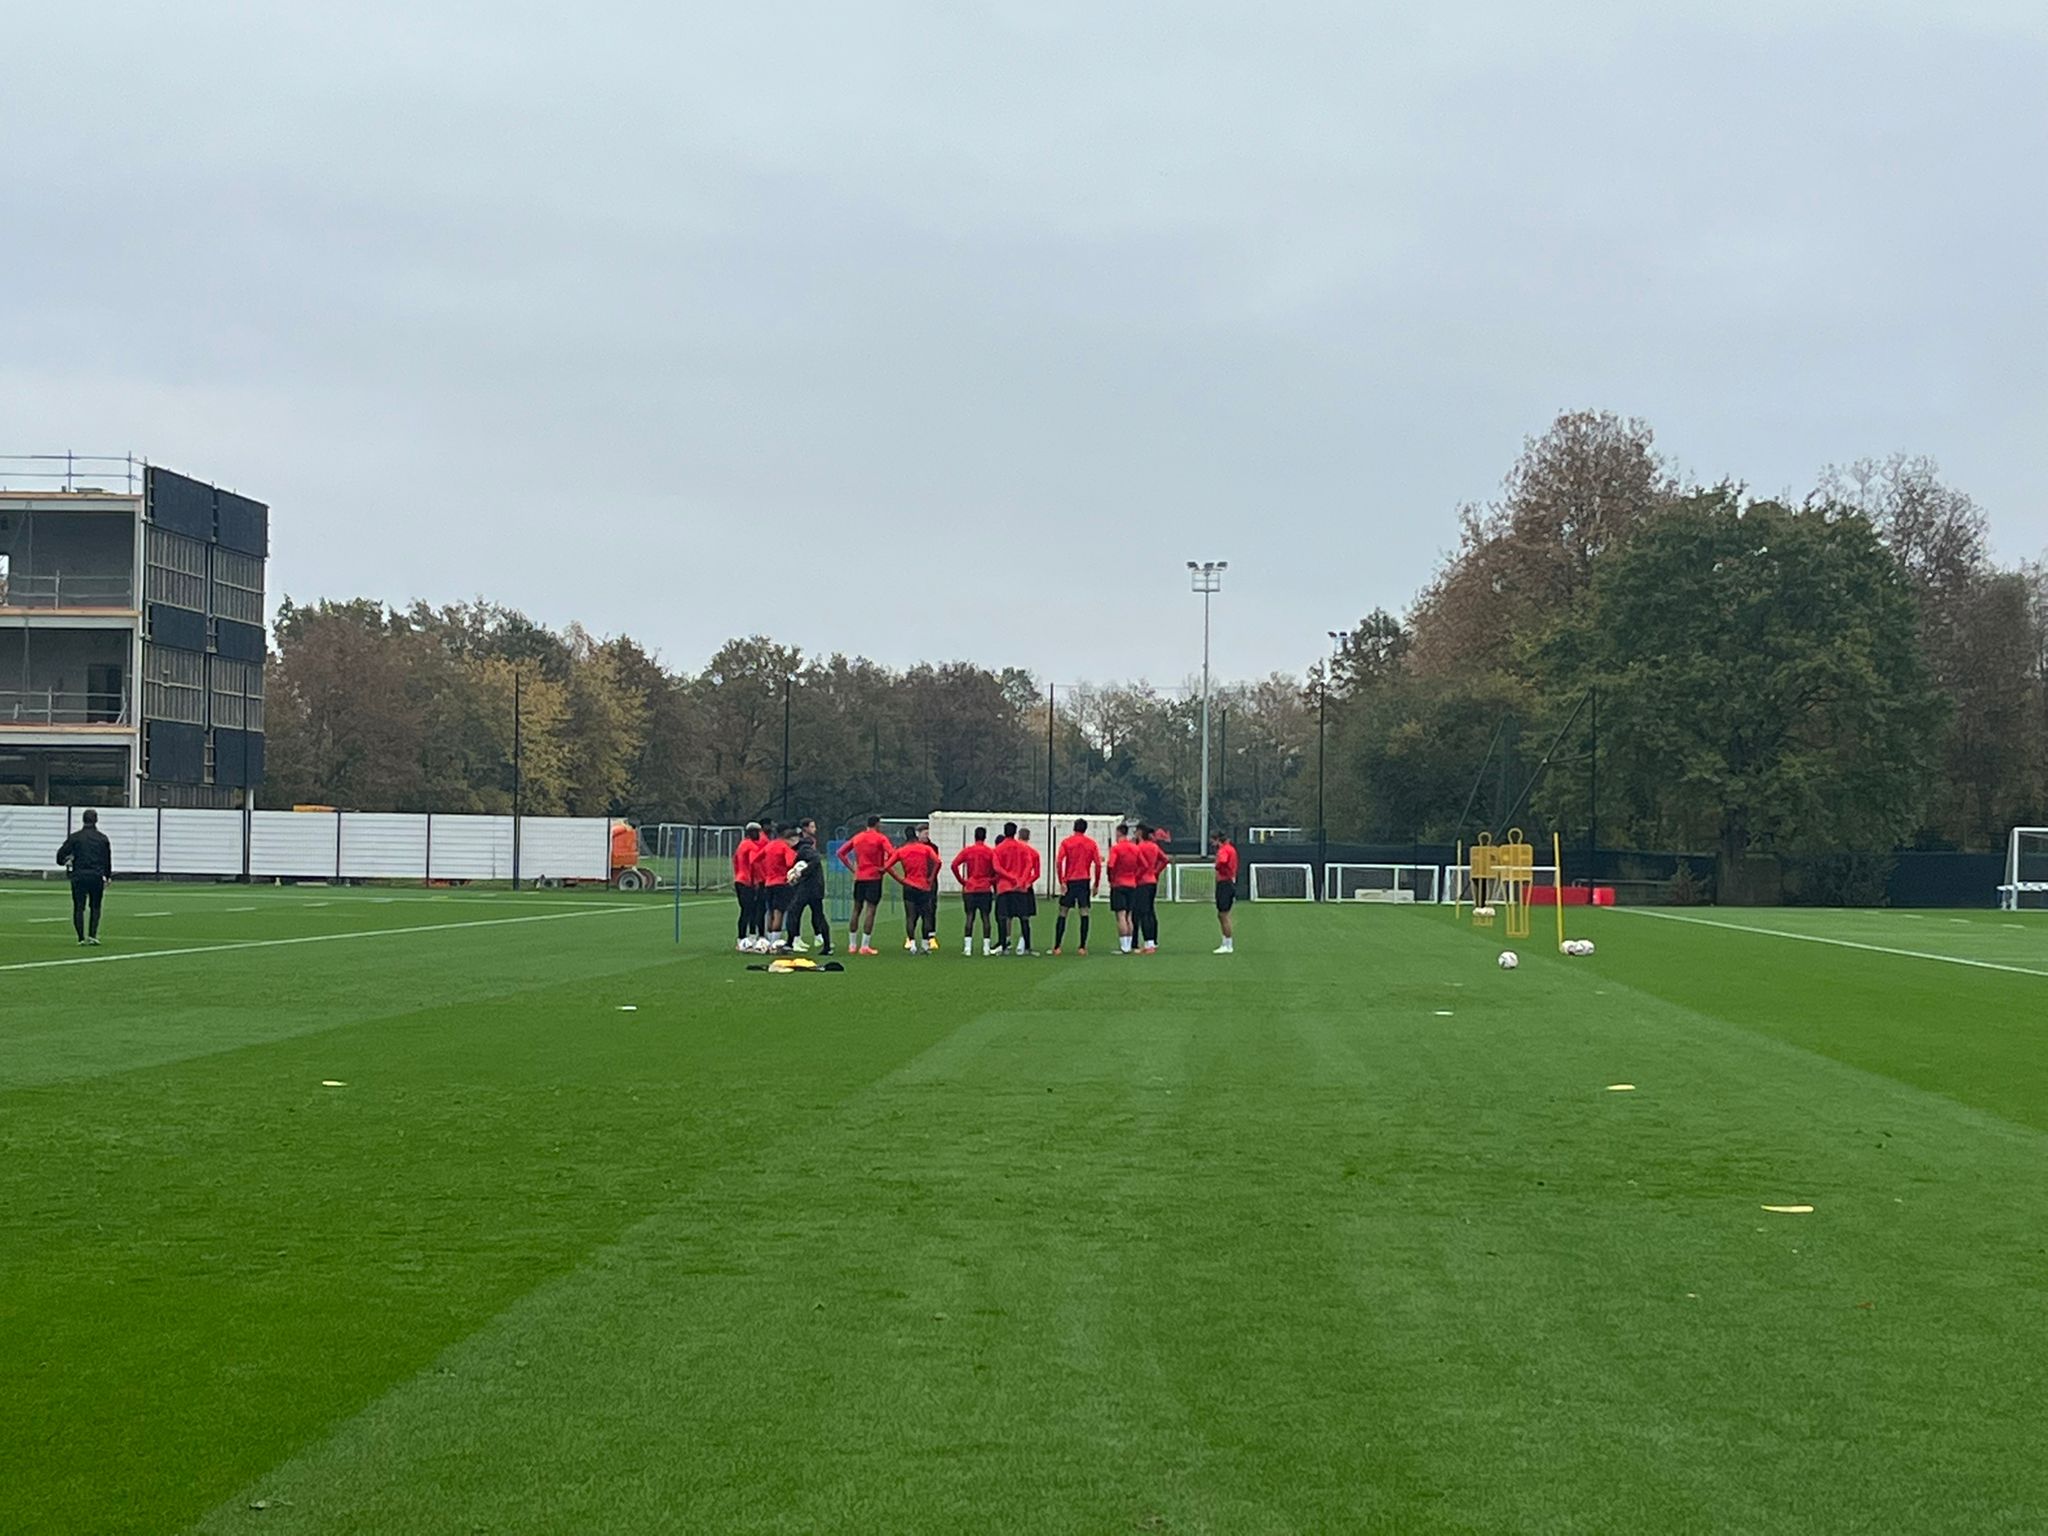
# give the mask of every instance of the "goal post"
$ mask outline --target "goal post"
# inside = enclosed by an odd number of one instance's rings
[[[1415,903],[1433,904],[1441,900],[1442,870],[1434,864],[1356,863],[1332,863],[1325,866],[1324,891],[1328,900],[1348,902]]]
[[[2004,879],[1998,889],[2000,908],[2007,911],[2048,910],[2048,827],[2016,826],[2010,831]]]
[[[1214,902],[1216,879],[1214,865],[1206,861],[1190,861],[1171,863],[1162,874],[1159,894],[1170,903]]]
[[[1253,862],[1248,865],[1249,873],[1248,897],[1252,902],[1269,901],[1308,902],[1316,900],[1313,866],[1306,863],[1279,863]]]

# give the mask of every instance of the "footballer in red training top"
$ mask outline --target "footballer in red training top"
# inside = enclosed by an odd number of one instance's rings
[[[1143,859],[1138,845],[1131,837],[1131,827],[1125,823],[1119,823],[1106,861],[1110,888],[1110,905],[1118,927],[1120,952],[1132,952],[1135,930],[1136,889]]]
[[[763,889],[766,921],[765,934],[769,948],[781,948],[785,943],[784,926],[790,895],[787,878],[796,861],[795,849],[782,835],[764,836],[756,855],[757,879]]]
[[[852,936],[848,946],[849,953],[874,955],[873,929],[882,893],[884,875],[894,855],[894,849],[888,837],[880,831],[880,817],[870,816],[864,829],[839,846],[837,857],[854,874],[852,921]]]
[[[1090,911],[1092,895],[1099,890],[1104,863],[1100,846],[1089,833],[1086,819],[1076,819],[1071,834],[1061,841],[1057,850],[1056,867],[1062,889],[1052,955],[1059,956],[1064,943],[1070,910],[1079,907],[1079,953],[1086,955],[1091,915]]]
[[[1217,829],[1211,835],[1215,872],[1215,899],[1221,933],[1221,942],[1215,953],[1225,954],[1234,953],[1234,929],[1233,912],[1239,868],[1239,855],[1226,832]]]
[[[894,851],[886,870],[904,887],[903,897],[906,931],[906,944],[914,953],[935,952],[937,947],[937,876],[944,863],[941,856],[925,835],[926,828],[922,825],[912,829],[908,839]]]
[[[1149,954],[1156,951],[1158,934],[1157,913],[1157,887],[1161,876],[1168,863],[1168,857],[1153,828],[1141,823],[1137,829],[1136,843],[1140,860],[1132,915],[1140,953]]]
[[[766,833],[759,822],[750,822],[735,848],[733,859],[734,884],[739,907],[738,924],[738,949],[751,950],[764,943],[765,895],[759,878],[758,854]]]
[[[963,954],[972,956],[975,921],[980,920],[984,956],[993,953],[992,916],[997,879],[995,851],[987,841],[988,832],[986,826],[973,829],[973,839],[952,861],[951,870],[962,891],[965,918]]]

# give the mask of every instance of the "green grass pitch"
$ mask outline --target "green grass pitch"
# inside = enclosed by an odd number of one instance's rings
[[[689,906],[679,949],[664,896],[116,886],[103,951],[76,949],[57,887],[0,891],[0,1530],[7,1532],[1492,1532],[2040,1532],[2048,1509],[2048,917],[1864,912],[1584,913],[1594,958],[1563,960],[1543,921],[1513,974],[1493,964],[1500,945],[1436,909],[1241,908],[1238,954],[1215,958],[1211,913],[1168,908],[1160,956],[1118,958],[1104,913],[1088,960],[881,956],[829,977],[750,974],[721,901]]]

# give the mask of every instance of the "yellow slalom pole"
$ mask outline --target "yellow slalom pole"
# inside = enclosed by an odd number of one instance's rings
[[[1557,919],[1557,934],[1561,952],[1565,941],[1566,923],[1563,896],[1565,881],[1561,858],[1561,838],[1554,830],[1553,835],[1554,888]]]

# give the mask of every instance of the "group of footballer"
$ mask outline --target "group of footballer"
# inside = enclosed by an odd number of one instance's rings
[[[924,822],[914,825],[900,844],[881,831],[880,817],[869,817],[864,828],[839,846],[836,858],[854,877],[850,954],[875,956],[874,931],[886,880],[901,885],[906,950],[920,955],[938,950],[938,880],[948,866],[960,887],[964,918],[962,955],[973,956],[977,925],[983,955],[1034,956],[1032,928],[1043,865],[1028,826],[1008,821],[992,842],[987,827],[974,828],[972,841],[946,865]],[[1052,955],[1062,954],[1071,915],[1078,913],[1078,955],[1088,954],[1092,902],[1101,894],[1106,876],[1122,954],[1153,954],[1158,946],[1157,888],[1168,861],[1165,832],[1143,824],[1120,823],[1106,855],[1082,819],[1056,849],[1056,871],[1061,889]],[[814,821],[808,819],[783,829],[750,822],[734,852],[733,875],[738,907],[737,947],[743,951],[805,951],[801,918],[809,910],[820,953],[831,954],[831,932],[823,911],[823,865]],[[1211,835],[1221,954],[1234,953],[1234,908],[1240,856],[1221,830]]]

